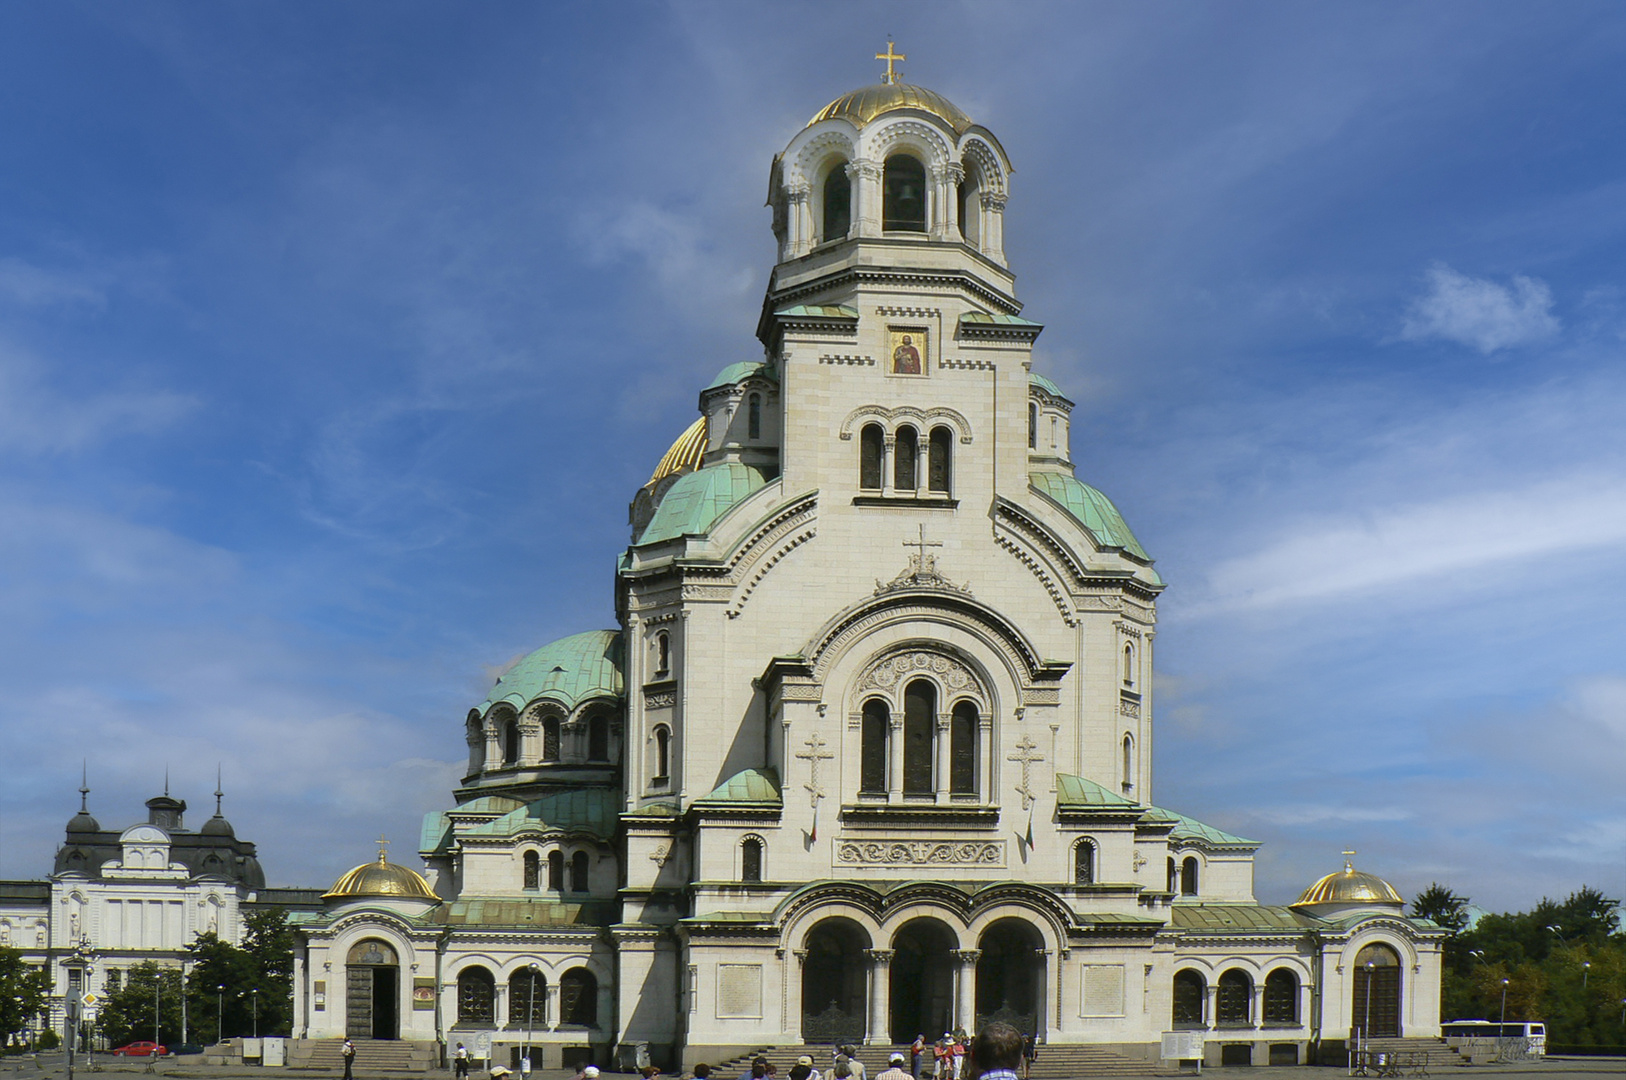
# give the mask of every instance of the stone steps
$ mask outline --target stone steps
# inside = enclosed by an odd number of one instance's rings
[[[1070,1080],[1093,1077],[1152,1076],[1159,1073],[1158,1062],[1134,1059],[1100,1047],[1083,1044],[1041,1044],[1030,1074],[1032,1080]],[[720,1080],[735,1080],[749,1069],[751,1060],[762,1055],[777,1067],[779,1080],[785,1080],[790,1068],[801,1055],[810,1056],[825,1078],[830,1076],[831,1048],[828,1044],[764,1047],[714,1067],[714,1075]],[[886,1069],[891,1053],[902,1052],[908,1069],[909,1045],[896,1046],[859,1046],[857,1058],[865,1064],[869,1077],[873,1078]],[[931,1068],[930,1051],[922,1059],[923,1072]]]
[[[1427,1067],[1431,1069],[1467,1065],[1471,1062],[1455,1048],[1447,1045],[1443,1039],[1417,1038],[1372,1038],[1367,1045],[1368,1049],[1381,1053],[1408,1053],[1425,1055]]]
[[[432,1042],[373,1040],[354,1040],[355,1054],[351,1071],[423,1073],[438,1067],[438,1047]],[[322,1039],[318,1040],[291,1040],[288,1049],[288,1066],[292,1068],[343,1071],[343,1039]]]

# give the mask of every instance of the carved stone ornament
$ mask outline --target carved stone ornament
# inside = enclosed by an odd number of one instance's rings
[[[859,866],[921,866],[944,865],[969,866],[1003,866],[1006,862],[1004,841],[967,840],[929,841],[911,840],[841,841],[836,844],[835,859],[837,864]]]
[[[1120,714],[1127,718],[1138,719],[1141,715],[1141,707],[1140,703],[1131,701],[1124,699],[1120,699],[1119,708]]]
[[[890,655],[873,664],[859,679],[856,685],[857,690],[876,689],[893,692],[905,679],[914,674],[930,672],[952,691],[967,690],[986,696],[974,675],[958,660],[941,654],[915,650]]]

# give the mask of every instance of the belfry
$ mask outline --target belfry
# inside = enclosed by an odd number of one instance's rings
[[[1154,803],[1154,644],[1163,579],[1111,499],[1074,469],[1071,399],[1031,364],[1042,325],[1024,314],[1003,242],[1014,168],[998,138],[936,92],[901,81],[889,42],[886,79],[832,100],[773,158],[767,183],[777,252],[751,349],[725,363],[698,395],[699,413],[630,502],[632,536],[615,573],[617,625],[546,644],[509,671],[460,722],[470,759],[453,805],[424,821],[416,881],[370,866],[301,923],[295,1035],[372,1037],[383,1013],[403,1039],[460,1043],[509,1065],[525,1055],[546,1068],[641,1054],[666,1067],[728,1061],[759,1047],[852,1042],[878,1067],[888,1047],[1002,1019],[1035,1036],[1047,1069],[1072,1069],[1086,1049],[1127,1067],[1157,1060],[1163,1032],[1198,1031],[1212,1064],[1298,1062],[1354,1036],[1438,1035],[1439,928],[1406,917],[1392,888],[1330,876],[1289,908],[1257,904],[1252,891],[1255,844]]]

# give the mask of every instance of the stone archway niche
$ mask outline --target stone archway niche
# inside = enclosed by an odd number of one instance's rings
[[[393,946],[376,939],[366,939],[352,946],[346,957],[346,1035],[352,1039],[396,1040],[399,1036],[400,992],[399,961]]]
[[[1388,944],[1372,943],[1362,948],[1356,956],[1352,1000],[1352,1039],[1358,1031],[1362,1038],[1398,1038],[1401,1034],[1401,972],[1398,954]]]
[[[910,1044],[917,1035],[925,1035],[929,1042],[953,1028],[955,992],[955,970],[953,953],[957,946],[956,936],[948,926],[933,918],[918,918],[904,924],[893,939],[893,956],[890,967],[891,1041],[894,1045]]]
[[[1036,1034],[1041,1016],[1045,973],[1043,936],[1037,928],[1021,918],[1001,918],[990,925],[981,936],[976,971],[975,1023],[979,1029],[991,1021],[1009,1023],[1023,1033]]]

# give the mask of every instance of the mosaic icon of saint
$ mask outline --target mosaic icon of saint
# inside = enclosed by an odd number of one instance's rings
[[[905,333],[901,344],[893,351],[894,374],[903,374],[916,375],[921,374],[921,359],[919,351],[913,344],[911,335]]]

